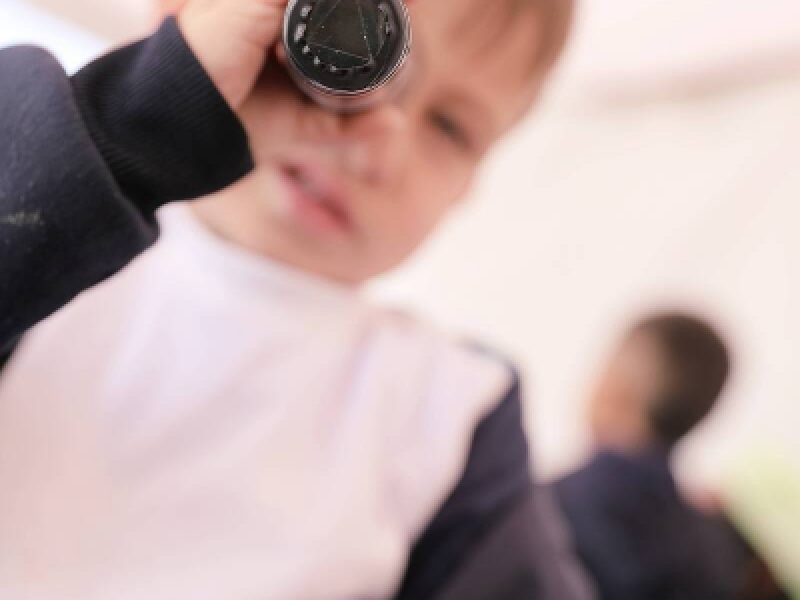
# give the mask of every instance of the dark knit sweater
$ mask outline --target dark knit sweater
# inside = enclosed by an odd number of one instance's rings
[[[155,36],[102,57],[69,79],[57,61],[42,48],[16,47],[0,51],[0,353],[7,351],[24,332],[88,288],[117,272],[158,237],[153,212],[166,202],[194,198],[220,189],[243,177],[253,166],[244,129],[184,42],[174,19],[169,19]]]

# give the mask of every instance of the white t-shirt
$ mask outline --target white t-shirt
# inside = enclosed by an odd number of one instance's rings
[[[89,291],[28,334],[1,376],[0,394],[0,599],[161,600],[358,600],[390,598],[403,575],[411,545],[459,481],[476,425],[497,406],[511,383],[509,370],[411,318],[369,306],[357,293],[257,258],[212,236],[181,206],[162,212],[163,238],[121,274]]]

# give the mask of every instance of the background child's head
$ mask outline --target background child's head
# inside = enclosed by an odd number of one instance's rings
[[[413,252],[466,192],[482,159],[495,142],[516,123],[536,99],[548,73],[563,47],[571,19],[571,0],[417,0],[411,7],[414,29],[413,76],[408,88],[398,100],[361,114],[345,115],[329,113],[309,101],[290,81],[278,61],[272,60],[256,91],[243,110],[258,169],[234,188],[197,205],[197,213],[219,234],[254,251],[305,270],[347,283],[358,283],[397,266]]]
[[[621,343],[601,379],[592,403],[592,423],[595,437],[600,444],[622,450],[638,450],[652,446],[671,447],[679,441],[709,414],[717,402],[729,375],[730,357],[724,341],[712,327],[700,319],[685,314],[666,314],[647,318],[634,327]]]

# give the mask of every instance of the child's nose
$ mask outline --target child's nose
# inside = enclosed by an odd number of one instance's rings
[[[366,112],[345,117],[343,125],[346,132],[346,136],[350,142],[345,149],[342,157],[350,174],[372,184],[386,183],[399,175],[407,161],[409,150],[409,118],[403,108],[393,104],[386,104]]]

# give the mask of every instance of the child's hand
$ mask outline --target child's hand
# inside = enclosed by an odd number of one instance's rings
[[[232,109],[237,112],[244,101],[248,97],[264,67],[268,55],[273,46],[280,40],[284,14],[288,0],[173,0],[178,6],[178,22],[190,47]]]
[[[232,109],[236,112],[250,93],[263,68],[269,51],[280,39],[283,20],[287,0],[187,0],[178,12],[177,19],[185,38],[195,55]]]

